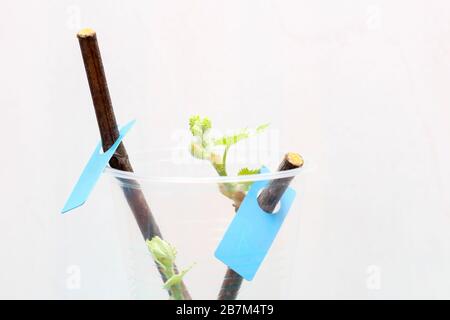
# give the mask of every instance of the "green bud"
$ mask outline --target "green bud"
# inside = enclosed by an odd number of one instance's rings
[[[173,266],[175,260],[176,254],[176,249],[167,242],[163,240],[160,237],[156,236],[151,239],[152,240],[147,240],[147,245],[149,250],[152,255],[154,260],[165,270],[170,270]]]
[[[194,136],[201,136],[207,132],[211,127],[211,121],[207,118],[206,117],[202,119],[197,115],[193,116],[189,119],[189,124],[191,132]]]

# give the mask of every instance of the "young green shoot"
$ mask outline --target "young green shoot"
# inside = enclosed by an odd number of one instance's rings
[[[185,275],[192,267],[192,266],[177,273],[174,266],[177,252],[175,248],[170,244],[159,237],[155,235],[151,240],[147,240],[147,246],[154,260],[160,267],[166,279],[167,279],[163,287],[169,291],[171,299],[176,300],[184,300],[181,284],[182,280]]]
[[[211,137],[210,132],[212,124],[209,118],[201,118],[198,114],[189,118],[189,125],[193,138],[190,147],[190,151],[193,156],[198,159],[209,161],[213,167],[220,176],[228,176],[227,165],[227,156],[231,147],[241,141],[256,135],[264,131],[270,124],[263,124],[253,129],[246,128],[239,130],[232,134],[219,137]],[[242,201],[251,184],[250,182],[241,182],[239,183],[223,183],[219,185],[220,192],[232,200],[237,208]],[[256,169],[242,168],[237,175],[251,175],[260,173],[260,169]]]

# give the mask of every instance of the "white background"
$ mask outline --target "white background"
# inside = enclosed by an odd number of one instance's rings
[[[172,143],[171,134],[186,127],[186,119],[193,113],[208,115],[222,128],[255,125],[268,120],[280,133],[280,150],[297,150],[314,164],[314,171],[305,176],[306,191],[302,196],[302,218],[295,265],[293,298],[450,298],[450,168],[449,127],[450,83],[450,5],[448,1],[375,1],[357,0],[335,1],[205,1],[20,1],[2,0],[0,14],[0,95],[2,140],[0,226],[0,298],[62,298],[58,285],[62,251],[74,248],[61,245],[66,230],[70,228],[70,243],[77,248],[89,247],[94,240],[83,232],[91,220],[85,216],[70,226],[58,212],[98,138],[98,131],[76,36],[79,27],[89,26],[97,31],[116,114],[121,123],[134,118],[139,122],[127,144],[130,153]],[[115,251],[106,246],[98,260],[108,267],[116,261]],[[100,222],[107,231],[109,219]],[[110,268],[111,278],[120,271]],[[380,281],[373,285],[374,274]]]

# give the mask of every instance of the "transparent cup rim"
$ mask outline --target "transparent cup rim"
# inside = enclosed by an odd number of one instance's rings
[[[124,171],[112,168],[108,166],[104,169],[103,174],[107,176],[119,179],[123,185],[133,181],[145,183],[163,183],[186,184],[233,183],[244,182],[263,181],[294,177],[301,174],[302,175],[315,169],[315,161],[302,157],[304,161],[303,166],[299,168],[282,171],[278,171],[273,167],[276,163],[272,163],[270,168],[271,172],[249,175],[237,175],[237,174],[225,176],[213,175],[187,175],[179,176],[178,174],[170,175],[170,173],[165,175],[159,175],[156,173],[144,173]],[[156,147],[149,150],[139,151],[133,154],[133,160],[139,162],[152,162],[157,163],[158,161],[165,160],[175,151],[186,151],[186,148],[178,148]],[[281,160],[285,154],[275,153],[277,158]],[[259,148],[251,151],[266,151],[268,150]],[[189,160],[193,160],[190,154],[187,155]],[[200,162],[202,160],[193,159]]]
[[[300,168],[295,169],[250,175],[236,176],[219,176],[197,177],[185,176],[181,177],[141,175],[133,172],[128,172],[115,169],[109,167],[105,168],[104,173],[105,174],[116,178],[146,182],[169,183],[184,183],[188,184],[195,183],[233,183],[240,182],[259,181],[270,180],[293,177],[305,172],[305,165]]]

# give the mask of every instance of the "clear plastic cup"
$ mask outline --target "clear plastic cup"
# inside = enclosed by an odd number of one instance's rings
[[[107,215],[115,221],[114,239],[111,243],[116,253],[109,266],[114,265],[110,282],[100,279],[105,277],[100,270],[93,270],[93,274],[79,291],[67,290],[66,298],[92,298],[168,299],[168,293],[163,287],[163,282],[144,240],[124,192],[136,189],[144,196],[161,231],[163,238],[175,247],[178,251],[176,262],[179,270],[194,265],[184,278],[184,282],[193,299],[217,299],[227,268],[223,263],[214,257],[214,252],[235,214],[233,202],[219,191],[219,185],[223,183],[250,182],[294,177],[289,186],[297,192],[296,198],[270,250],[253,280],[249,282],[244,279],[238,295],[238,299],[284,299],[295,298],[295,288],[292,279],[298,231],[301,215],[302,175],[308,168],[307,160],[302,168],[285,171],[277,171],[278,165],[283,158],[283,154],[275,155],[267,153],[254,157],[230,156],[227,162],[229,172],[236,172],[242,166],[254,167],[264,165],[270,169],[270,173],[247,176],[234,175],[223,177],[218,176],[208,162],[192,158],[187,150],[163,149],[129,156],[136,173],[119,171],[111,168],[105,169],[102,181],[96,188],[107,188],[109,198],[113,200],[107,210],[112,210]],[[90,273],[95,266],[96,257],[82,258],[90,261],[86,267]],[[96,285],[96,280],[104,285],[101,291]]]

